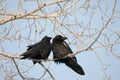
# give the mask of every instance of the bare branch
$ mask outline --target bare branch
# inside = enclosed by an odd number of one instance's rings
[[[49,70],[41,63],[39,63],[49,74],[53,80],[55,80],[54,76],[53,76]]]
[[[12,59],[14,63],[19,74],[23,80],[25,80],[25,78],[21,73],[16,62],[15,62],[14,58]]]
[[[13,58],[22,58],[24,56],[21,56],[11,55],[7,53],[3,52],[0,52],[0,55],[3,55],[4,57]]]
[[[45,4],[39,5],[41,6],[32,11],[21,15],[19,14],[12,16],[12,17],[0,19],[0,25],[4,24],[10,21],[23,18],[32,14],[38,11],[42,8],[46,6],[54,4],[59,2],[63,2],[65,0],[55,0],[57,1],[47,3]]]

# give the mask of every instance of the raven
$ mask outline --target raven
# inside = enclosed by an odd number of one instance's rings
[[[52,47],[51,42],[50,44],[51,37],[45,36],[41,41],[35,44],[27,46],[28,47],[27,51],[20,55],[20,56],[24,56],[20,59],[27,59],[25,58],[32,59],[47,59],[51,51]],[[34,64],[38,61],[33,60],[33,64]],[[40,62],[39,60],[38,62]]]
[[[70,56],[65,58],[62,57],[64,57],[68,55],[68,54],[72,54],[73,53],[70,47],[69,46],[64,40],[68,38],[67,37],[63,37],[60,35],[56,35],[53,40],[52,43],[53,57],[55,60],[54,59],[55,63],[64,63],[69,67],[76,72],[81,75],[85,75],[85,74],[82,68],[77,62],[77,60],[75,56],[71,57]]]

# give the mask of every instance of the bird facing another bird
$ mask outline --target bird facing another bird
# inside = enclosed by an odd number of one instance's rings
[[[63,63],[67,65],[65,66],[67,66],[76,72],[81,75],[85,75],[85,74],[82,68],[77,62],[77,60],[75,56],[70,57],[72,56],[70,56],[65,58],[62,58],[68,55],[73,53],[71,49],[68,44],[64,41],[65,39],[66,41],[67,37],[63,37],[60,35],[58,35],[54,37],[51,45],[51,42],[50,44],[51,37],[46,36],[39,42],[33,45],[26,46],[28,47],[27,51],[20,55],[20,56],[24,56],[20,59],[26,59],[26,58],[30,59],[28,58],[33,59],[48,59],[48,55],[49,56],[52,49],[53,53],[53,56],[55,63]],[[40,64],[40,61],[38,61],[33,60],[34,65],[36,62],[39,62]]]
[[[20,59],[27,59],[25,58],[32,59],[47,59],[50,54],[52,48],[52,44],[50,43],[51,37],[45,36],[41,41],[35,44],[27,46],[28,47],[27,51],[20,55],[20,56],[24,56]],[[41,61],[37,61],[33,60],[33,64],[37,63],[35,62],[39,62]]]

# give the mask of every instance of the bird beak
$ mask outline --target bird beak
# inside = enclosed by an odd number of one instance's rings
[[[69,39],[67,37],[63,37],[63,40]]]

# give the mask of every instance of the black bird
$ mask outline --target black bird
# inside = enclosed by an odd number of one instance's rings
[[[68,55],[68,54],[72,54],[73,53],[70,47],[69,46],[64,40],[68,38],[67,37],[63,37],[60,35],[58,35],[54,37],[52,45],[53,49],[52,47],[53,51],[53,58],[56,59],[58,58],[58,60],[55,60],[55,63],[64,63],[69,67],[76,72],[81,75],[85,75],[85,74],[82,68],[77,62],[77,60],[75,56],[74,57],[70,57],[64,58],[62,58]]]
[[[50,44],[51,37],[45,36],[41,41],[35,44],[27,46],[28,47],[27,51],[20,55],[20,56],[24,56],[20,59],[27,59],[25,58],[32,59],[47,59],[51,51],[52,47],[51,42]],[[34,64],[38,61],[33,60],[33,64]],[[40,62],[39,60],[38,62]]]

